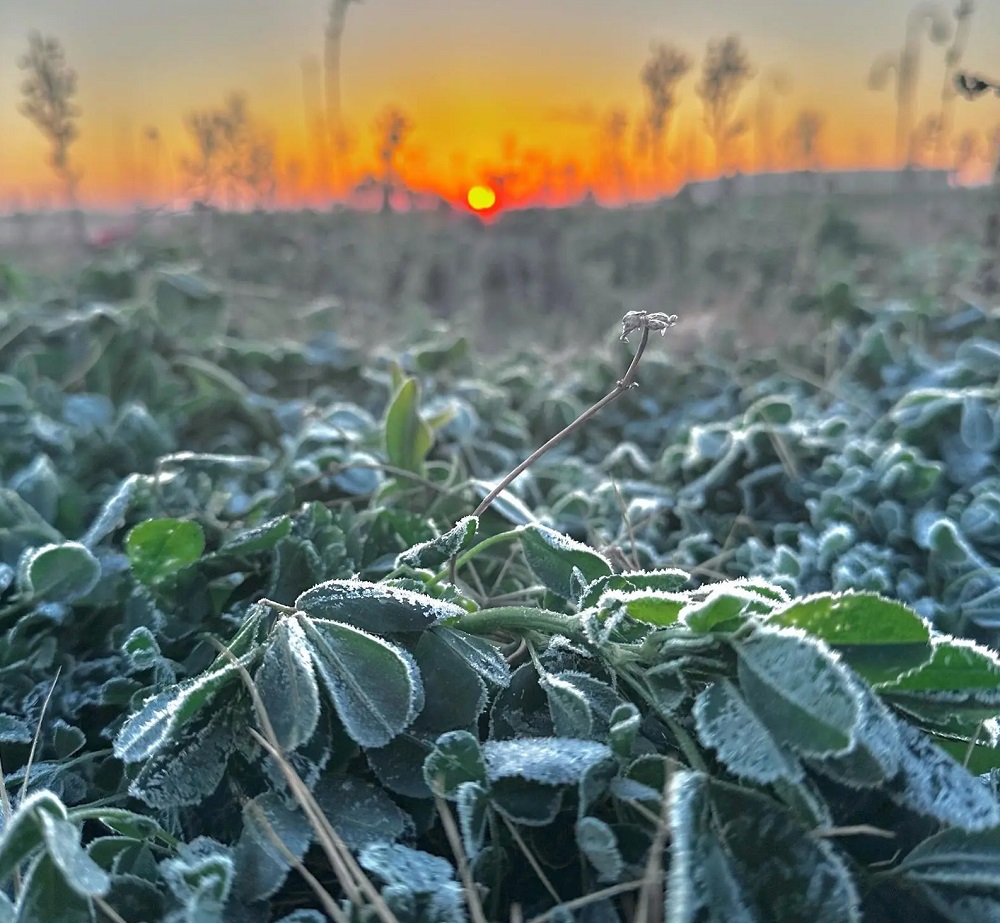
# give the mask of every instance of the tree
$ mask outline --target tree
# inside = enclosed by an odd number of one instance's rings
[[[221,108],[193,112],[187,116],[185,123],[195,143],[195,157],[182,159],[182,167],[189,177],[193,190],[204,203],[210,204],[220,195],[230,207],[237,207],[249,197],[258,206],[272,199],[276,183],[273,141],[260,131],[251,116],[244,96],[233,92]]]
[[[324,59],[326,79],[326,107],[327,127],[332,148],[338,156],[343,153],[346,143],[342,113],[341,72],[341,59],[343,38],[348,10],[352,3],[360,3],[362,0],[331,0],[325,36],[325,48]]]
[[[654,171],[658,180],[662,170],[663,147],[669,126],[669,119],[676,104],[676,89],[678,84],[691,68],[692,62],[688,55],[676,47],[661,42],[652,44],[649,58],[642,68],[640,77],[647,96],[646,122],[648,127],[650,148]]]
[[[608,112],[601,125],[601,137],[605,167],[614,178],[619,198],[625,199],[627,195],[626,168],[624,144],[628,127],[628,113],[624,108],[615,107]]]
[[[769,170],[773,167],[772,149],[773,135],[773,121],[772,98],[774,94],[783,95],[790,89],[791,81],[784,72],[776,70],[768,70],[760,76],[758,82],[758,94],[755,112],[754,142],[755,154],[755,168],[761,172]]]
[[[412,124],[407,116],[396,107],[388,107],[378,118],[374,127],[377,137],[377,153],[382,166],[381,188],[382,192],[382,213],[391,212],[391,198],[393,192],[401,183],[396,162],[399,152],[412,128]]]
[[[931,41],[936,44],[942,44],[950,39],[951,27],[946,14],[938,3],[924,2],[914,7],[908,15],[903,45],[900,51],[884,53],[875,60],[869,74],[868,82],[871,89],[880,90],[888,83],[890,73],[895,76],[896,106],[895,160],[898,164],[908,167],[913,163],[913,127],[915,100],[919,70],[920,44],[925,28]]]
[[[78,136],[77,121],[81,112],[75,101],[77,89],[77,74],[68,64],[61,44],[57,39],[34,32],[29,35],[29,51],[19,59],[18,65],[27,74],[21,86],[22,101],[19,111],[38,128],[50,144],[49,163],[64,187],[66,202],[71,211],[74,229],[81,243],[87,238],[83,216],[78,207],[77,192],[80,175],[70,160],[70,148]]]
[[[818,144],[824,123],[824,118],[822,114],[814,110],[803,110],[798,114],[791,130],[791,137],[794,147],[794,156],[803,169],[818,169],[820,162],[818,148]]]
[[[754,76],[754,70],[738,36],[732,35],[723,39],[709,41],[700,80],[696,90],[703,103],[706,128],[714,144],[716,169],[724,168],[728,165],[727,156],[733,139],[745,130],[746,122],[734,120],[734,110],[743,86]]]

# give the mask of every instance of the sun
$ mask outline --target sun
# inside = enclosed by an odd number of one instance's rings
[[[485,211],[494,207],[497,200],[496,192],[490,187],[483,185],[475,185],[470,188],[467,194],[467,201],[470,207],[475,211]]]

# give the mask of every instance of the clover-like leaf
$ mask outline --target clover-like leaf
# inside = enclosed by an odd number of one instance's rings
[[[141,523],[133,528],[126,538],[125,547],[135,576],[142,583],[153,586],[198,560],[205,549],[205,537],[201,526],[192,521],[173,519],[155,519]]]
[[[850,748],[860,713],[860,694],[852,677],[825,646],[797,630],[760,628],[751,637],[735,644],[741,692],[776,741],[804,755],[823,756],[845,751]]]
[[[87,547],[77,542],[64,542],[34,549],[26,553],[19,564],[19,581],[22,591],[34,601],[69,603],[84,597],[96,587],[101,577],[101,564]]]
[[[541,524],[531,524],[520,528],[518,532],[524,554],[530,568],[548,589],[566,599],[571,598],[573,593],[573,570],[578,569],[589,584],[601,577],[612,574],[611,564],[605,557],[589,547]]]
[[[409,727],[423,706],[424,695],[420,674],[412,655],[397,646],[347,624],[299,616],[317,672],[350,738],[363,747],[382,747]]]
[[[382,634],[398,632],[420,632],[442,619],[461,617],[466,611],[455,604],[408,590],[352,579],[327,581],[304,592],[295,600],[295,608],[314,618],[332,620],[345,623],[367,632]]]

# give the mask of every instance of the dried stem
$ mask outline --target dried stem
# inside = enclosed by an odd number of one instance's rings
[[[657,330],[662,334],[676,323],[676,316],[643,312],[629,312],[623,319],[622,341],[634,330],[641,330],[641,340],[625,374],[611,391],[536,450],[502,479],[477,507],[472,515],[481,516],[494,501],[515,479],[549,451],[579,429],[590,419],[622,395],[637,385],[636,376],[640,360],[648,342],[650,330]]]

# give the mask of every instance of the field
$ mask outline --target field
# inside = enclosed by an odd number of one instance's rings
[[[57,216],[8,217],[0,230],[0,521],[0,921],[469,921],[984,921],[1000,920],[1000,318],[982,226],[994,200],[982,190],[956,190],[919,200],[807,197],[737,201],[705,209],[677,200],[617,211],[591,206],[505,215],[490,225],[456,214],[197,214],[140,218],[116,250],[74,252]],[[564,436],[509,484],[503,478],[558,433]]]

